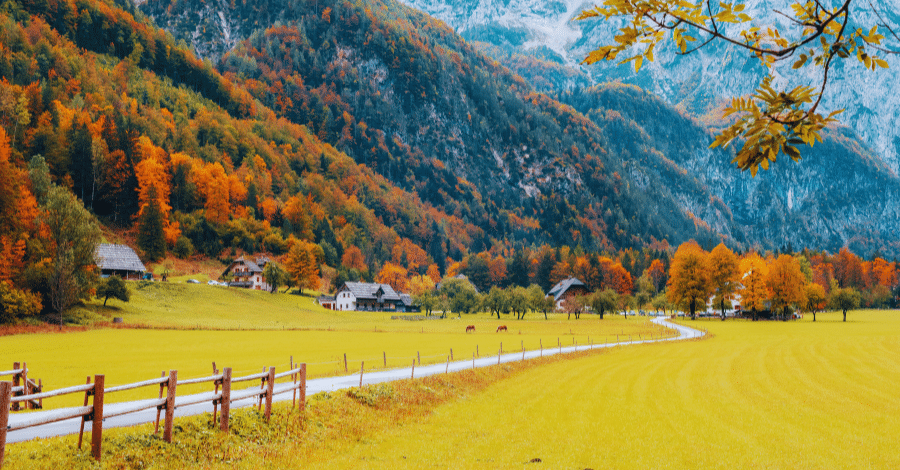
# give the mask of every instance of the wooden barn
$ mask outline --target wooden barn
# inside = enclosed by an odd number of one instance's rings
[[[107,277],[111,275],[117,275],[124,279],[140,280],[146,269],[134,250],[126,245],[112,244],[98,244],[95,254],[95,261],[101,272],[101,277]]]

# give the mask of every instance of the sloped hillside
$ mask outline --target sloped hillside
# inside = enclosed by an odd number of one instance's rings
[[[285,118],[307,125],[318,136],[405,189],[416,192],[423,200],[480,226],[497,241],[568,243],[594,249],[641,246],[655,239],[676,242],[690,238],[713,239],[715,230],[732,231],[730,215],[712,204],[695,213],[683,209],[661,184],[635,184],[619,156],[610,153],[600,129],[572,109],[534,91],[526,82],[477,52],[445,25],[395,2],[354,3],[337,0],[295,3],[278,10],[283,23],[256,32],[221,59],[220,69]],[[197,2],[178,2],[171,10],[152,0],[141,8],[177,37],[192,41],[190,29],[178,29],[183,19],[207,7]],[[228,6],[221,14],[253,25],[266,16],[244,6]],[[695,198],[707,202],[711,195],[700,191]]]
[[[44,155],[55,182],[68,187],[106,223],[131,228],[143,206],[154,205],[164,214],[165,237],[170,249],[179,246],[217,256],[226,248],[284,253],[291,238],[317,243],[323,264],[336,267],[345,248],[360,248],[367,264],[390,258],[393,246],[401,240],[456,252],[484,244],[485,232],[451,214],[444,213],[354,161],[301,126],[281,118],[175,42],[163,32],[141,22],[113,4],[87,0],[46,4],[5,2],[0,20],[0,89],[4,127],[9,130],[12,164],[22,170],[34,155]],[[4,250],[18,241],[4,240]]]

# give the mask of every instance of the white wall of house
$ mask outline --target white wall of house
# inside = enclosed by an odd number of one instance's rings
[[[356,300],[355,296],[352,292],[346,291],[341,291],[336,296],[336,310],[345,311],[356,310]]]

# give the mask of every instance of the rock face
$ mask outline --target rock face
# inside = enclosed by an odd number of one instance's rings
[[[524,52],[539,46],[546,46],[559,54],[568,65],[576,67],[587,54],[599,44],[611,44],[618,24],[595,19],[577,22],[570,21],[580,11],[591,6],[592,2],[572,0],[546,2],[541,0],[407,0],[407,4],[430,14],[446,22],[465,38],[515,47]],[[714,109],[722,99],[749,93],[765,72],[756,59],[737,47],[713,44],[687,56],[676,55],[673,47],[667,45],[656,52],[656,62],[646,63],[638,74],[630,67],[610,62],[583,68],[598,83],[616,80],[637,85],[658,94],[672,104],[681,106],[698,117]],[[834,68],[823,104],[825,111],[845,109],[840,119],[877,153],[895,174],[900,174],[900,127],[894,124],[900,116],[900,99],[893,89],[900,79],[900,57],[886,56],[891,69],[869,72],[858,62],[848,61]],[[785,18],[773,11],[785,7],[784,2],[762,0],[747,3],[746,12],[755,19],[754,25],[777,25],[783,33],[796,33]],[[880,22],[867,2],[854,2],[851,15],[857,25],[869,27]],[[900,26],[900,15],[893,0],[874,0],[870,3],[888,23]],[[806,84],[816,83],[817,77],[810,76]],[[734,31],[736,27],[725,25],[724,31]]]

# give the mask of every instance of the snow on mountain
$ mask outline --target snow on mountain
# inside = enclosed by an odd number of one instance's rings
[[[655,62],[646,64],[638,74],[630,67],[608,62],[587,67],[577,65],[597,45],[612,43],[619,22],[594,19],[573,23],[572,18],[592,3],[579,0],[405,0],[408,5],[426,12],[444,21],[464,37],[503,46],[512,46],[524,52],[543,45],[560,55],[568,66],[581,67],[599,83],[616,80],[641,86],[696,116],[703,116],[717,109],[725,99],[751,92],[765,72],[756,59],[737,47],[715,43],[687,56],[678,55],[670,44],[657,51]],[[887,56],[891,69],[872,72],[853,60],[844,61],[833,69],[822,107],[826,111],[845,109],[839,118],[880,156],[895,174],[900,174],[900,127],[894,124],[900,116],[900,99],[893,89],[900,80],[900,57]],[[754,25],[775,25],[785,32],[793,32],[788,19],[773,12],[785,6],[784,2],[762,0],[747,3],[747,13],[754,18]],[[871,25],[878,22],[868,2],[856,2],[851,14],[857,25]],[[896,13],[892,0],[876,0],[871,3],[892,25],[900,25],[900,14]],[[790,63],[777,70],[784,82],[789,75],[795,78],[791,83],[815,85],[820,77],[787,73]],[[724,30],[733,32],[738,28],[732,25]]]

